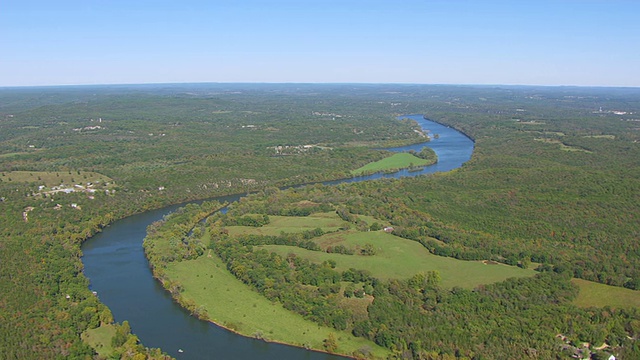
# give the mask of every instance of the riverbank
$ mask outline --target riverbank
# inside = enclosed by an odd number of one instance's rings
[[[173,300],[192,315],[202,320],[208,321],[240,335],[264,341],[295,346],[309,350],[322,351],[331,350],[331,353],[347,356],[361,357],[365,355],[384,359],[390,352],[365,339],[356,337],[347,331],[339,331],[333,328],[319,325],[285,308],[279,303],[270,301],[234,277],[217,255],[208,250],[210,239],[207,228],[202,221],[215,211],[219,211],[223,206],[218,202],[205,202],[200,205],[191,204],[174,212],[149,226],[143,245],[153,275],[171,295]],[[336,348],[328,349],[326,342],[333,335],[336,339]]]
[[[448,128],[452,128],[451,125],[445,123],[440,121],[429,118],[426,115],[422,115],[422,119],[428,121],[441,125]],[[455,130],[466,137],[474,143],[476,142],[476,138],[464,131],[464,129],[455,128]]]
[[[146,346],[160,347],[172,356],[195,359],[209,359],[212,353],[222,358],[250,359],[255,358],[269,359],[300,358],[323,360],[332,359],[330,355],[305,351],[298,348],[236,335],[211,323],[198,320],[189,312],[176,304],[169,293],[154,279],[139,242],[146,236],[146,227],[181,205],[177,205],[135,215],[116,222],[102,233],[91,239],[83,245],[85,273],[91,280],[91,288],[99,292],[101,301],[108,305],[117,321],[128,320],[133,331]],[[423,120],[420,114],[411,117],[441,136],[427,144],[438,153],[438,163],[427,167],[420,172],[411,172],[404,170],[395,174],[377,174],[325,183],[326,185],[391,177],[411,176],[449,170],[460,166],[469,159],[474,145],[457,131]],[[420,151],[424,145],[416,144],[403,148],[389,149],[393,151]],[[218,200],[231,202],[238,200],[239,195]],[[178,353],[176,349],[183,349],[185,353]]]
[[[326,352],[324,344],[330,333],[335,335],[337,347],[333,354],[350,357],[358,357],[368,353],[376,358],[386,358],[391,352],[363,338],[354,337],[349,331],[341,331],[306,320],[301,316],[286,309],[280,304],[269,300],[251,289],[228,272],[223,262],[214,254],[210,256],[205,255],[197,259],[172,263],[167,267],[166,276],[172,280],[181,284],[183,291],[173,295],[179,304],[196,304],[202,310],[206,310],[206,320],[240,335],[272,343],[283,344],[320,352]]]
[[[394,173],[404,169],[408,169],[411,171],[417,171],[427,166],[435,164],[437,161],[437,157],[433,151],[429,149],[432,156],[421,158],[412,153],[397,153],[391,156],[375,162],[370,163],[350,172],[354,176],[368,175],[381,172],[388,173]]]

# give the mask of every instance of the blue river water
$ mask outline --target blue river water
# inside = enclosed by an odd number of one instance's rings
[[[121,322],[127,319],[133,331],[145,346],[159,348],[177,359],[298,359],[318,360],[343,359],[343,357],[311,351],[300,348],[258,340],[237,335],[214,324],[196,319],[174,302],[168,292],[153,278],[142,248],[147,226],[173,211],[182,205],[175,205],[125,218],[116,222],[84,243],[82,249],[85,275],[90,279],[91,289],[98,292],[100,300],[110,308],[116,321]],[[431,142],[388,150],[395,151],[420,150],[426,145],[432,148],[438,156],[438,162],[419,171],[402,171],[392,174],[377,174],[324,183],[329,184],[370,180],[385,177],[401,177],[449,171],[461,166],[470,159],[474,146],[473,141],[463,134],[449,127],[423,119],[423,115],[405,115],[400,118],[413,118],[432,136]],[[223,202],[232,202],[244,195],[234,195],[215,199]]]

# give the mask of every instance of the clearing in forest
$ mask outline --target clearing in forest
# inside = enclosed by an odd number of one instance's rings
[[[96,351],[99,356],[106,358],[112,354],[114,350],[111,340],[115,336],[116,332],[116,326],[108,324],[104,324],[96,328],[87,330],[83,332],[81,336],[84,341],[88,344]]]
[[[48,187],[58,186],[62,184],[69,186],[72,186],[77,184],[96,183],[113,183],[113,180],[107,176],[96,172],[81,171],[77,171],[14,171],[2,172],[0,175],[0,181],[30,183],[34,183]]]
[[[578,286],[580,290],[578,296],[573,303],[581,307],[605,307],[603,306],[631,308],[632,307],[640,308],[640,291],[637,291],[625,288],[607,285],[581,279],[572,279],[573,283]]]
[[[513,277],[533,276],[535,271],[501,264],[487,265],[479,261],[467,261],[434,255],[418,242],[398,237],[383,231],[368,231],[364,232],[353,230],[344,232],[327,234],[315,240],[318,244],[330,243],[334,246],[339,245],[354,249],[361,249],[368,244],[372,245],[375,250],[375,255],[350,255],[312,251],[296,247],[280,245],[268,245],[264,247],[285,257],[291,253],[306,258],[315,263],[321,263],[328,260],[336,261],[336,270],[346,270],[350,268],[370,271],[375,278],[388,279],[392,278],[403,279],[409,278],[419,272],[438,271],[442,278],[441,286],[450,288],[457,286],[465,288],[473,288],[478,285],[498,282]]]
[[[368,164],[355,170],[351,171],[351,175],[360,175],[379,172],[392,171],[402,169],[428,165],[432,163],[431,161],[417,157],[409,153],[397,153],[389,157]]]

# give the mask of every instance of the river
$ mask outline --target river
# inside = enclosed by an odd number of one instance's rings
[[[84,243],[82,247],[83,254],[84,272],[91,282],[90,288],[98,293],[100,300],[110,308],[116,321],[128,321],[132,330],[145,346],[159,348],[178,359],[306,359],[313,360],[344,359],[342,357],[254,339],[240,336],[208,322],[198,320],[175,303],[168,292],[153,278],[142,248],[147,226],[180,206],[176,205],[139,214],[117,221]],[[473,141],[463,134],[449,127],[423,119],[422,115],[405,115],[401,117],[417,120],[426,132],[439,135],[426,144],[434,150],[438,157],[438,162],[419,171],[410,172],[405,170],[392,174],[378,174],[328,182],[324,184],[333,184],[369,180],[385,177],[400,177],[448,171],[459,167],[470,159],[474,146]],[[388,149],[394,151],[421,150],[425,143],[403,147]],[[217,198],[220,202],[237,200],[242,194]]]

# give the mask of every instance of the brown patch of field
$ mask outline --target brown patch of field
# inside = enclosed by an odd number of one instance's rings
[[[326,249],[327,247],[337,245],[345,241],[345,232],[341,232],[339,233],[332,233],[324,235],[314,241],[321,247],[321,248]]]
[[[299,207],[304,208],[312,207],[318,205],[318,203],[307,200],[304,200],[297,203],[298,208]]]
[[[374,297],[370,295],[366,295],[362,298],[355,298],[357,297],[347,298],[341,295],[342,298],[339,304],[344,309],[351,311],[355,317],[356,321],[367,319],[368,317],[367,307],[374,301]]]

